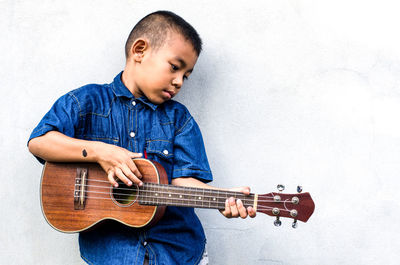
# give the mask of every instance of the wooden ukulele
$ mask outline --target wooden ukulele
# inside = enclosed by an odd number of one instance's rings
[[[293,227],[297,226],[297,220],[306,222],[312,214],[315,208],[314,203],[309,193],[287,194],[280,193],[256,194],[245,195],[239,192],[177,186],[169,185],[165,170],[159,163],[145,159],[134,159],[136,165],[143,177],[144,186],[139,187],[134,184],[130,187],[119,181],[119,188],[113,187],[107,180],[106,172],[96,163],[46,163],[43,170],[41,182],[41,201],[42,211],[47,221],[52,227],[61,232],[70,233],[83,231],[92,227],[103,220],[112,219],[131,227],[139,228],[154,225],[162,216],[167,206],[221,209],[225,209],[225,200],[230,197],[241,199],[245,207],[252,206],[256,211],[276,217],[275,225],[280,225],[279,217],[286,217],[294,219]]]

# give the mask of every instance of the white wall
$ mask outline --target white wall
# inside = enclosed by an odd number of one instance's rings
[[[292,229],[287,218],[279,228],[273,226],[271,217],[260,214],[255,219],[226,220],[216,211],[198,210],[208,237],[208,247],[211,264],[398,264],[400,243],[397,239],[400,217],[398,197],[400,165],[400,69],[399,4],[395,1],[315,1],[297,0],[267,1],[76,1],[45,0],[32,1],[0,0],[0,88],[1,124],[0,137],[1,185],[0,264],[81,264],[75,235],[67,235],[54,231],[42,217],[39,202],[39,186],[41,166],[27,151],[26,142],[31,131],[57,97],[85,83],[109,83],[124,66],[123,46],[130,29],[141,17],[155,10],[166,9],[176,12],[189,21],[200,33],[204,41],[204,51],[191,78],[177,99],[187,105],[201,126],[215,179],[214,184],[221,187],[249,185],[256,194],[274,191],[277,183],[285,183],[287,192],[293,192],[299,183],[311,193],[316,205],[316,211],[307,224],[300,223],[297,230]]]

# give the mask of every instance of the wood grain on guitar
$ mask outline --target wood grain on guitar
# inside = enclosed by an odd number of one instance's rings
[[[166,206],[220,209],[224,209],[226,199],[230,197],[241,199],[245,207],[250,206],[254,207],[256,211],[277,217],[275,224],[280,225],[279,217],[285,217],[295,219],[293,226],[297,225],[297,220],[307,222],[314,210],[314,203],[309,193],[287,194],[279,193],[257,194],[245,195],[241,193],[219,190],[176,186],[168,185],[168,179],[164,168],[157,162],[139,158],[134,162],[142,174],[144,184],[141,188],[134,185],[130,187],[119,181],[119,188],[113,187],[107,180],[106,174],[98,164],[92,163],[46,163],[43,170],[41,182],[41,204],[43,213],[48,223],[57,230],[67,233],[72,233],[87,230],[105,219],[112,219],[132,227],[139,228],[153,225],[163,216]]]

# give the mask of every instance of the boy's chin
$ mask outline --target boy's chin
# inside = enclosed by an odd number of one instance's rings
[[[171,99],[159,98],[152,98],[148,100],[150,101],[150,102],[154,104],[159,105]]]

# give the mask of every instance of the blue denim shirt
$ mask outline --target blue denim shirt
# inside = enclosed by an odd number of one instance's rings
[[[100,85],[94,84],[87,85],[70,92],[58,99],[31,134],[30,139],[43,135],[49,131],[55,130],[71,137],[88,140],[99,141],[123,147],[133,152],[147,152],[149,159],[154,160],[162,164],[168,175],[169,183],[173,178],[186,177],[193,177],[208,183],[212,178],[201,134],[198,126],[186,108],[178,102],[171,100],[159,105],[152,104],[146,97],[135,98],[122,82],[120,72],[111,84]],[[153,227],[146,229],[134,229],[111,221],[88,232],[80,233],[79,240],[81,255],[89,264],[143,264],[145,253],[149,254],[150,264],[197,264],[201,259],[205,244],[205,237],[203,229],[199,220],[192,208],[168,207],[162,219]]]

